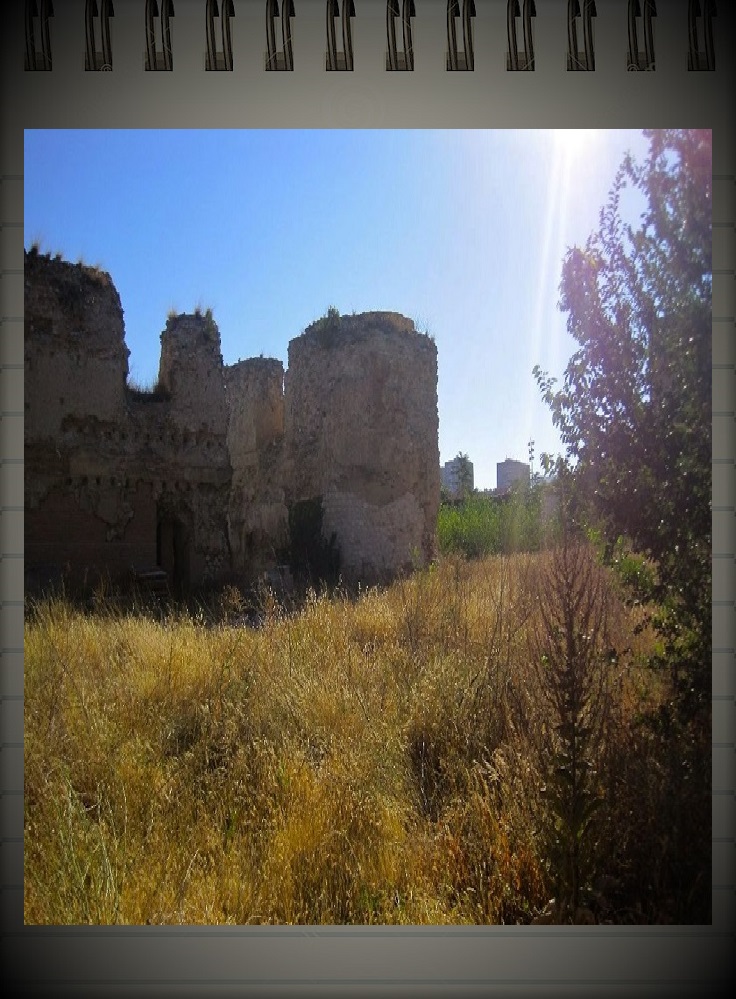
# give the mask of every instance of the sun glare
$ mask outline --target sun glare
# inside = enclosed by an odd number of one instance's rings
[[[557,374],[561,361],[556,305],[560,266],[568,239],[567,224],[574,191],[573,181],[576,162],[589,151],[595,150],[599,136],[597,130],[572,130],[554,130],[546,134],[552,139],[551,157],[548,161],[547,182],[541,241],[538,246],[537,270],[533,306],[534,310],[529,342],[529,368],[543,360],[542,368],[549,366]],[[530,380],[527,386],[528,402],[525,410],[529,427],[529,436],[535,435],[533,425],[535,406],[540,401],[537,385]]]
[[[559,129],[552,132],[553,140],[556,154],[565,162],[570,163],[582,157],[596,155],[600,145],[601,129]]]

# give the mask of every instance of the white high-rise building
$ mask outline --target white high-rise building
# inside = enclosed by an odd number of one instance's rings
[[[530,483],[530,464],[507,458],[505,461],[497,463],[497,491],[500,493],[505,493],[511,488],[513,484],[518,482],[528,486]]]
[[[441,485],[453,496],[457,496],[460,494],[462,482],[461,477],[461,469],[463,464],[467,465],[468,473],[468,480],[465,484],[469,491],[472,491],[474,487],[474,476],[473,463],[466,459],[462,461],[458,456],[444,464],[441,469]]]

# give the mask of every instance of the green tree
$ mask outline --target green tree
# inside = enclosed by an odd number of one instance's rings
[[[473,472],[472,465],[467,454],[458,451],[455,460],[457,467],[457,482],[459,495],[461,499],[465,499],[473,492]]]
[[[612,541],[621,534],[656,561],[659,571],[659,594],[679,620],[700,632],[703,642],[687,680],[693,695],[710,697],[711,421],[712,151],[710,131],[649,131],[650,149],[646,163],[638,166],[628,155],[617,175],[607,206],[601,211],[599,231],[590,236],[585,248],[570,249],[563,263],[560,308],[568,313],[568,330],[580,345],[569,361],[561,390],[537,366],[535,374],[575,467],[577,490]],[[638,229],[622,221],[620,199],[628,183],[643,193],[648,203]]]
[[[561,387],[537,366],[533,371],[563,440],[573,472],[578,513],[601,530],[610,548],[622,536],[657,564],[656,595],[662,610],[657,622],[663,638],[663,661],[671,669],[674,686],[674,710],[663,723],[679,750],[680,782],[702,783],[708,795],[698,814],[709,840],[711,641],[711,444],[712,134],[705,130],[648,130],[649,152],[641,165],[627,155],[617,174],[598,226],[583,248],[571,248],[563,261],[560,308],[568,314],[567,327],[579,346],[568,362]],[[637,225],[625,221],[621,203],[627,187],[643,196],[645,208]],[[689,833],[683,823],[680,850],[699,862]]]

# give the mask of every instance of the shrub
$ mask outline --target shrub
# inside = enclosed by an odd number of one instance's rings
[[[438,517],[438,545],[441,554],[457,553],[471,559],[481,558],[493,554],[536,551],[543,545],[545,534],[543,524],[541,490],[512,491],[508,496],[484,496],[474,493],[459,503],[442,502]]]

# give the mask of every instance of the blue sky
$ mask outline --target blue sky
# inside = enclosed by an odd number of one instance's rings
[[[220,330],[224,363],[260,354],[287,361],[288,342],[333,305],[342,313],[387,309],[403,313],[433,335],[437,344],[441,462],[466,452],[474,463],[476,487],[496,487],[496,463],[509,457],[527,461],[529,439],[535,440],[535,454],[562,449],[531,372],[536,363],[559,377],[574,347],[557,304],[562,257],[568,245],[582,244],[593,230],[626,149],[642,160],[648,144],[636,131],[276,131],[49,130],[25,132],[25,243],[109,270],[122,299],[131,376],[140,384],[156,381],[161,334],[168,312],[211,307]]]

